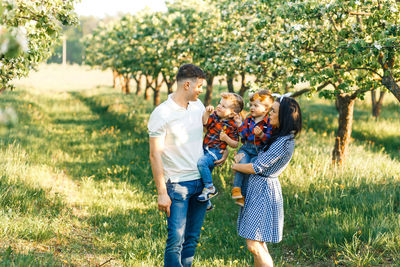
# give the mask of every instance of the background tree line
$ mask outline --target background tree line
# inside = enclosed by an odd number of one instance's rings
[[[202,67],[207,74],[207,84],[204,105],[210,104],[213,90],[213,82],[216,76],[225,76],[230,92],[238,91],[242,96],[249,87],[245,77],[253,76],[257,86],[270,89],[274,92],[284,92],[293,91],[296,84],[303,83],[309,84],[309,88],[294,92],[294,96],[317,93],[322,97],[334,100],[339,114],[339,124],[332,157],[334,162],[341,163],[345,157],[351,134],[354,104],[356,99],[363,99],[367,92],[372,95],[373,115],[378,117],[385,92],[390,91],[400,102],[400,89],[396,82],[400,79],[398,54],[400,46],[399,4],[396,0],[377,1],[287,1],[211,1],[177,1],[167,3],[168,12],[143,12],[134,16],[128,15],[115,22],[99,26],[85,41],[87,64],[113,70],[114,78],[122,77],[122,88],[125,93],[130,93],[130,79],[136,80],[136,94],[142,94],[147,101],[152,90],[154,106],[160,104],[160,89],[162,84],[166,85],[170,94],[174,80],[174,74],[180,64],[187,62],[192,62]],[[241,81],[240,88],[234,88],[233,82],[235,78]],[[142,89],[142,78],[145,82]]]
[[[182,63],[191,62],[202,67],[208,76],[204,104],[211,104],[214,78],[218,76],[226,77],[228,90],[243,95],[249,87],[246,78],[253,77],[257,86],[276,92],[293,91],[296,84],[309,84],[309,88],[294,92],[293,96],[317,93],[322,97],[334,100],[339,114],[337,135],[333,152],[333,161],[341,164],[346,154],[351,134],[354,104],[356,99],[363,99],[366,93],[371,93],[373,113],[377,118],[386,91],[391,92],[400,102],[400,88],[397,83],[400,77],[398,56],[400,45],[399,4],[396,0],[357,1],[306,1],[284,2],[277,1],[223,0],[186,1],[178,0],[167,3],[168,12],[154,12],[144,11],[135,15],[127,15],[111,22],[100,22],[92,34],[85,36],[85,63],[114,71],[114,86],[118,77],[124,93],[130,93],[130,79],[136,80],[136,94],[142,94],[148,100],[152,91],[154,105],[160,104],[160,88],[164,83],[171,94],[176,70]],[[8,87],[12,79],[23,76],[39,62],[47,59],[64,25],[77,24],[77,19],[73,12],[73,1],[52,0],[45,3],[20,1],[1,1],[1,36],[0,65],[1,91]],[[74,29],[69,29],[69,34],[77,40],[80,34]],[[240,79],[240,88],[234,88],[233,79]]]
[[[116,16],[107,16],[104,18],[100,18],[92,16],[79,16],[79,25],[74,25],[64,26],[62,30],[62,35],[66,40],[66,62],[69,64],[75,64],[82,65],[84,58],[84,45],[82,41],[85,36],[92,33],[95,28],[97,27],[100,22],[104,23],[108,23],[114,20],[120,19],[124,15],[120,14]],[[53,48],[53,51],[51,55],[47,60],[47,63],[54,63],[61,64],[63,55],[63,43],[60,38]]]

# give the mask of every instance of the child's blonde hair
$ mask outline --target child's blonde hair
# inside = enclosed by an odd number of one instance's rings
[[[244,105],[243,98],[239,95],[235,93],[223,92],[225,93],[221,93],[221,98],[231,101],[232,105],[231,107],[233,111],[237,114],[239,114],[243,109]]]
[[[273,105],[274,99],[269,90],[265,89],[258,91],[250,96],[250,101],[252,102],[258,100],[260,101],[260,103],[264,104],[267,110],[271,109],[272,105]]]

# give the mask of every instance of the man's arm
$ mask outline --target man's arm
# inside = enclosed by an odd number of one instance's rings
[[[149,156],[152,170],[153,178],[154,179],[158,194],[158,209],[167,213],[167,217],[171,216],[170,215],[170,210],[171,200],[167,192],[163,171],[163,168],[161,156],[163,149],[163,137],[150,137],[149,140],[150,150],[150,154]]]

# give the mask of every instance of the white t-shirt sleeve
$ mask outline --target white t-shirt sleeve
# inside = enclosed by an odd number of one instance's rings
[[[203,115],[205,111],[205,107],[203,103],[202,103],[198,98],[197,103],[199,106],[202,112]]]
[[[148,132],[150,137],[162,137],[166,135],[166,124],[165,120],[161,117],[159,113],[160,109],[158,109],[156,108],[152,113],[150,116],[148,124]]]

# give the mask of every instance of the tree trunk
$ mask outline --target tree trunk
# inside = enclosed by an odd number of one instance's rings
[[[172,93],[173,93],[172,87],[175,81],[174,78],[171,77],[168,79],[167,75],[164,74],[164,72],[161,72],[163,80],[166,83],[168,95]]]
[[[213,85],[213,81],[215,77],[214,75],[210,74],[208,75],[207,76],[207,80],[206,78],[207,83],[206,92],[204,100],[204,105],[207,106],[211,104],[212,98]]]
[[[229,92],[234,93],[234,87],[233,82],[234,76],[231,74],[227,74],[227,78],[226,76],[228,90]]]
[[[246,86],[245,75],[247,73],[243,72],[241,74],[241,87],[239,93],[239,95],[243,97],[245,92],[249,89],[249,88],[250,87]]]
[[[155,87],[153,90],[153,104],[154,106],[158,106],[160,103],[160,92],[161,84],[157,85],[157,83]]]
[[[160,103],[160,90],[164,80],[163,77],[160,83],[159,79],[159,75],[157,75],[155,79],[152,80],[155,80],[155,84],[153,88],[153,104],[154,106],[158,106]]]
[[[64,34],[62,38],[63,42],[63,47],[62,52],[63,50],[62,59],[62,65],[65,66],[66,66],[67,62],[67,38],[65,34]]]
[[[122,91],[125,92],[125,80],[123,75],[122,74],[118,74],[118,78],[117,80],[120,86]]]
[[[173,82],[168,83],[166,82],[168,94],[169,94],[173,93],[172,86],[173,86]]]
[[[113,88],[116,89],[117,85],[117,80],[119,75],[117,71],[115,70],[111,71],[113,72]]]
[[[125,90],[124,91],[125,94],[130,94],[130,81],[129,74],[125,74],[124,77]]]
[[[144,99],[146,100],[150,100],[150,90],[149,90],[151,86],[152,82],[150,79],[152,78],[150,76],[146,76],[146,82],[144,95]]]
[[[385,93],[386,92],[382,90],[381,89],[379,98],[377,101],[376,95],[376,91],[375,89],[371,91],[372,110],[372,114],[376,119],[380,116],[381,110],[383,104],[383,100]]]
[[[124,76],[121,74],[119,76],[119,84],[120,82],[122,92],[125,92],[126,91],[125,87],[126,87]]]
[[[349,95],[341,94],[338,95],[336,100],[339,113],[339,124],[338,129],[335,140],[335,144],[334,149],[332,153],[332,159],[334,164],[341,165],[344,161],[347,153],[351,135],[353,118],[353,113],[354,109],[355,99],[350,97]]]
[[[134,75],[131,76],[134,78],[134,79],[136,83],[136,95],[140,95],[142,90],[141,83],[141,79],[142,75],[140,74],[139,73],[137,77]]]
[[[400,103],[400,88],[393,77],[391,72],[388,70],[387,70],[384,72],[385,74],[382,78],[381,82],[389,91],[393,93],[393,94],[397,99]]]

